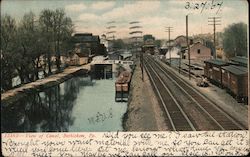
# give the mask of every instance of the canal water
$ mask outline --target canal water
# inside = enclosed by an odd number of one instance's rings
[[[75,77],[65,82],[38,93],[31,94],[8,106],[9,107],[2,108],[2,132],[81,132],[118,131],[116,130],[122,131],[122,118],[127,109],[127,103],[123,102],[115,102],[115,79],[97,80],[93,80],[89,77]]]

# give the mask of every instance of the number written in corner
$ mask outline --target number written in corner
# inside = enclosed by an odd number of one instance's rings
[[[212,10],[216,9],[217,10],[216,13],[217,15],[221,10],[221,8],[223,4],[223,1],[219,1],[211,0],[210,1],[194,2],[190,1],[192,2],[186,2],[185,7],[185,9],[190,10],[200,10],[200,14],[201,13],[205,10]]]

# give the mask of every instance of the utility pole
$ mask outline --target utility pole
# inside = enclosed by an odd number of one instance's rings
[[[167,29],[166,32],[168,32],[168,49],[169,55],[170,67],[171,65],[171,58],[170,45],[170,32],[172,32],[173,27],[169,27],[169,26],[165,28]]]
[[[180,54],[179,63],[179,74],[181,70],[181,63],[182,55],[182,51],[180,50],[179,54],[180,52],[179,56]]]
[[[133,43],[134,48],[136,55],[136,59],[138,54],[139,56],[140,64],[142,75],[142,81],[144,81],[144,74],[143,67],[144,69],[143,63],[143,59],[142,46],[143,38],[142,34],[143,32],[141,31],[142,27],[140,24],[140,21],[133,21],[129,23],[130,25],[129,30],[130,28],[130,32],[129,33],[132,37],[130,38]]]
[[[207,25],[211,25],[215,28],[213,29],[214,31],[214,53],[213,56],[215,60],[217,58],[216,49],[216,25],[222,25],[220,24],[221,20],[221,17],[208,17],[208,22],[209,24]]]
[[[188,15],[186,15],[186,39],[188,51],[188,55],[189,65],[189,79],[190,81],[191,77],[190,70],[191,72],[190,67],[190,48],[189,44],[188,31]]]
[[[108,46],[108,51],[114,51],[115,34],[116,33],[115,28],[116,28],[115,23],[115,21],[109,21],[111,22],[107,22],[107,25],[109,26],[106,27],[107,31],[106,35],[107,37],[108,43],[109,41]]]

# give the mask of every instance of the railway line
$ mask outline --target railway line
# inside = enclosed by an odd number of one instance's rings
[[[179,100],[180,95],[184,96],[189,102],[189,107],[198,109],[200,113],[206,117],[209,122],[214,128],[214,130],[243,130],[248,129],[232,117],[221,108],[209,100],[181,78],[177,76],[165,66],[162,65],[159,61],[155,61],[152,57],[148,56],[144,56],[145,64],[145,68],[152,84],[162,105],[167,116],[167,122],[171,129],[172,130],[176,130],[180,131],[184,130],[188,131],[193,130],[199,130],[199,125],[203,125],[196,122],[194,117],[184,109],[182,102]],[[173,90],[177,90],[181,94],[177,96]]]

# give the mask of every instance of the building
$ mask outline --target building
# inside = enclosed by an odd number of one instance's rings
[[[123,56],[121,55],[119,51],[111,51],[113,52],[109,52],[108,55],[108,59],[111,60],[123,60]]]
[[[149,39],[155,40],[155,37],[154,36],[150,34],[145,34],[147,35],[143,35],[143,40],[144,42]]]
[[[72,53],[67,61],[67,64],[73,66],[71,65],[76,66],[83,65],[88,63],[89,61],[89,57],[85,55],[87,54],[81,53]]]
[[[211,49],[203,45],[203,44],[199,42],[197,43],[196,43],[190,46],[190,59],[195,60],[199,60],[204,61],[210,59],[211,59],[212,55]],[[186,49],[185,57],[186,56],[185,58],[188,58],[188,53]]]
[[[226,59],[225,56],[224,50],[222,46],[217,46],[216,48],[216,52],[217,58],[219,58],[225,60]]]
[[[199,42],[203,44],[204,46],[206,44],[204,39],[203,39],[200,37],[194,37],[192,40],[193,43],[198,43]]]
[[[156,46],[154,41],[156,40],[151,39],[147,39],[146,41],[145,39],[143,46],[142,45],[142,50],[145,54],[146,53],[154,54],[154,51]]]
[[[166,46],[169,47],[174,47],[175,45],[175,41],[173,40],[168,40],[170,41],[166,41]]]
[[[181,35],[181,36],[176,37],[175,41],[174,39],[175,43],[175,46],[182,48],[186,48],[187,47],[187,43],[186,36]],[[188,42],[189,40],[189,44],[191,44],[191,40],[189,38]]]
[[[108,40],[105,34],[104,33],[101,37],[100,42],[102,44],[105,46],[107,51],[110,52],[112,50],[113,46],[113,41],[112,40]]]
[[[73,40],[75,43],[76,48],[80,49],[79,50],[78,53],[90,53],[87,55],[104,55],[108,52],[106,52],[106,48],[103,43],[102,45],[100,42],[100,40],[99,36],[95,35],[92,35],[92,33],[77,33],[73,35]],[[90,50],[91,51],[86,51],[86,49]]]
[[[181,50],[179,47],[174,47],[172,48],[168,51],[167,52],[165,55],[166,60],[167,59],[170,59],[170,55],[171,55],[171,59],[176,58],[180,59],[178,58],[180,58]]]

